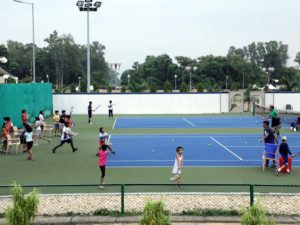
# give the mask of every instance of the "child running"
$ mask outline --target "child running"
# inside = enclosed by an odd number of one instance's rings
[[[291,172],[289,168],[288,157],[288,155],[292,155],[292,154],[286,141],[287,141],[287,137],[286,136],[282,136],[281,141],[282,139],[282,142],[278,147],[279,152],[284,161],[284,163],[280,168],[276,169],[275,170],[277,176],[278,176],[282,169],[286,168],[287,169],[287,173],[290,174]]]
[[[104,186],[102,186],[104,179],[105,175],[105,171],[107,159],[107,153],[108,155],[107,149],[107,145],[103,144],[99,149],[99,159],[98,164],[101,172],[100,183],[98,187],[101,189],[104,189]]]
[[[26,127],[27,124],[28,126],[28,117],[27,113],[25,109],[24,108],[21,112],[21,116],[22,122],[24,127]]]
[[[60,144],[53,148],[52,152],[55,153],[57,148],[61,147],[62,146],[66,143],[69,143],[71,146],[73,152],[77,151],[78,149],[79,148],[75,148],[73,143],[72,132],[70,127],[70,123],[68,123],[66,122],[63,129],[61,137],[61,141]]]
[[[185,188],[181,185],[180,181],[183,165],[183,147],[180,146],[176,148],[177,155],[176,156],[173,169],[172,172],[173,176],[177,175],[179,177],[173,181],[176,181],[177,185],[175,185],[179,188]]]
[[[26,152],[28,153],[28,157],[27,159],[32,161],[34,160],[32,152],[32,149],[31,151],[33,144],[33,135],[32,128],[30,126],[26,126],[26,131],[24,135],[26,139],[26,149],[27,147]]]
[[[55,113],[53,117],[54,127],[55,131],[54,129],[54,136],[58,136],[60,135],[59,122],[60,119],[59,112],[58,110],[55,110]]]
[[[3,142],[2,151],[2,152],[6,152],[7,150],[8,137],[9,133],[6,127],[6,123],[3,123],[2,128],[2,134],[1,134]]]

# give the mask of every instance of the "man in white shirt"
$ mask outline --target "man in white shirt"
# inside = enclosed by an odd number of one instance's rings
[[[55,147],[53,148],[52,152],[55,153],[56,149],[62,146],[64,145],[62,144],[68,143],[70,144],[73,152],[77,151],[78,149],[79,148],[75,148],[73,142],[72,138],[72,134],[70,126],[70,123],[66,122],[63,128],[61,138],[61,143]]]
[[[108,108],[109,114],[109,118],[112,117],[113,117],[113,107],[112,100],[110,100],[109,103]]]

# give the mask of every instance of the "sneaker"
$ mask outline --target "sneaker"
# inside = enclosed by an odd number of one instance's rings
[[[75,148],[74,147],[73,152],[75,152],[79,149],[77,148]]]
[[[264,167],[269,168],[269,165],[267,164],[264,165],[266,166]]]
[[[272,168],[276,168],[276,166],[277,165],[273,164],[269,167]]]
[[[110,152],[113,154],[116,154],[116,152],[114,151]]]
[[[92,125],[94,123],[91,122],[88,124]]]
[[[96,156],[99,156],[99,153],[96,153]]]
[[[104,190],[104,186],[99,185],[98,188]]]
[[[275,172],[277,176],[279,176],[279,172],[280,173],[277,168],[276,170],[275,168]]]
[[[292,171],[288,171],[290,172],[287,172],[287,174],[292,174]]]
[[[34,158],[32,157],[28,157],[27,160],[34,161]]]

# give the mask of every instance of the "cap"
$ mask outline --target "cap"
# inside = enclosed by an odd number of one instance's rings
[[[281,140],[284,141],[288,140],[287,139],[287,137],[286,136],[282,136]]]

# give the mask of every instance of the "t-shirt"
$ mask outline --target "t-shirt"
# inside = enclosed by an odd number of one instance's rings
[[[277,118],[278,116],[278,111],[275,109],[273,109],[270,114],[270,117],[273,118]]]
[[[88,105],[88,112],[91,113],[92,111],[92,105]]]
[[[274,133],[272,129],[273,128],[268,127],[264,129],[264,136],[267,135],[269,136],[263,141],[266,143],[275,144],[275,138]]]
[[[39,118],[42,123],[43,123],[45,119],[44,118],[43,114],[39,114]]]
[[[37,131],[41,131],[41,127],[42,123],[41,122],[37,120],[35,123],[36,132]]]
[[[101,166],[105,166],[107,161],[107,153],[108,155],[107,151],[100,150],[99,153],[99,160],[98,165]]]
[[[100,131],[99,136],[99,140],[102,145],[103,142],[104,144],[107,138],[108,140],[108,134],[106,132],[102,133]]]
[[[286,155],[287,157],[288,154],[292,155],[292,153],[290,151],[288,144],[286,142],[282,142],[279,146],[279,153],[282,155]]]
[[[60,116],[59,123],[64,123],[65,122],[66,114],[63,114]]]
[[[6,128],[4,126],[2,129],[2,139],[7,140],[7,135],[9,134]]]
[[[112,103],[108,105],[108,109],[111,110],[113,110],[113,104]]]
[[[22,113],[21,117],[22,119],[23,124],[29,123],[28,122],[27,114],[26,113]]]
[[[26,142],[30,142],[33,141],[33,137],[32,139],[33,133],[31,132],[25,132],[25,135],[24,133],[26,140]]]
[[[66,140],[71,138],[71,128],[64,126],[62,131],[61,140]]]

